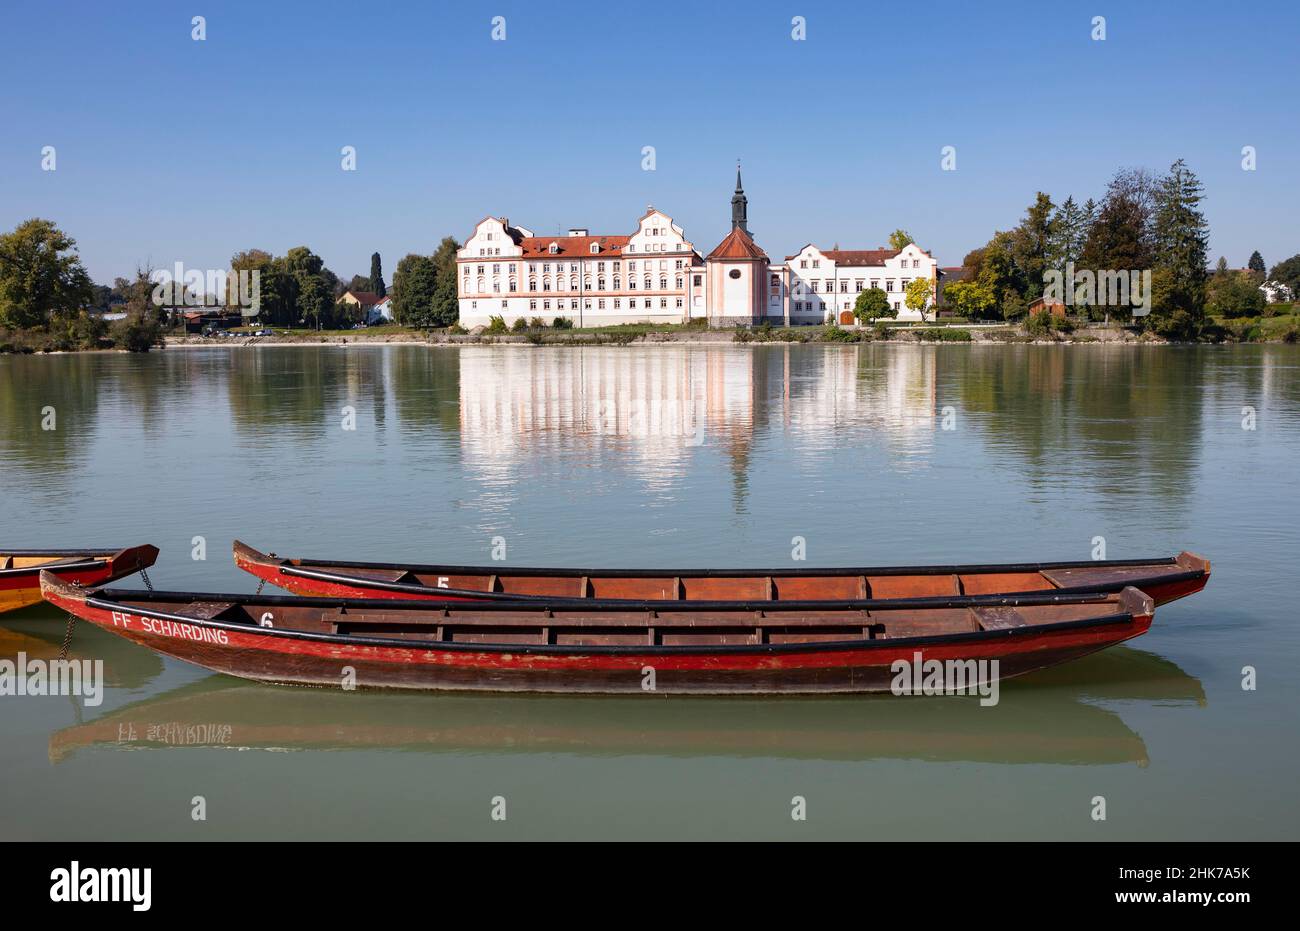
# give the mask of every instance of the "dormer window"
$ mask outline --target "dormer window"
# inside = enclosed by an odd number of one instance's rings
[[[558,253],[558,246],[556,242],[551,242],[548,247],[548,252],[553,255]]]
[[[599,254],[599,245],[593,242],[590,246],[590,254]]]

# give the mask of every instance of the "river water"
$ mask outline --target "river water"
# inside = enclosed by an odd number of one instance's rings
[[[971,698],[698,699],[361,694],[252,685],[176,662],[79,623],[71,655],[104,661],[107,688],[101,705],[70,697],[0,697],[0,837],[66,839],[398,838],[1295,839],[1300,821],[1295,792],[1300,690],[1295,561],[1300,550],[1300,350],[1293,346],[634,346],[620,347],[230,347],[0,359],[0,547],[159,545],[155,586],[248,593],[256,584],[230,561],[232,538],[286,555],[390,561],[488,563],[504,549],[505,565],[674,566],[880,565],[1041,560],[1164,556],[1191,549],[1214,562],[1206,591],[1160,609],[1148,635],[1083,661],[1004,684],[992,709]],[[56,656],[65,618],[44,605],[0,617],[0,658]]]

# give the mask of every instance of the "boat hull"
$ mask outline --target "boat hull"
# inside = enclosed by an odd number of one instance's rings
[[[576,647],[486,643],[439,643],[345,636],[206,621],[116,602],[51,584],[45,591],[47,600],[89,622],[160,653],[217,672],[261,682],[343,688],[508,692],[696,695],[830,694],[896,691],[900,663],[916,669],[931,661],[964,663],[971,669],[966,691],[1085,656],[1143,634],[1151,624],[1154,607],[1149,597],[1129,588],[1120,597],[1124,611],[1090,619],[1034,627],[929,637],[735,646]]]
[[[616,602],[622,600],[783,600],[792,597],[804,600],[843,601],[870,598],[942,597],[1039,592],[1117,592],[1130,585],[1150,595],[1158,606],[1200,591],[1209,582],[1210,562],[1189,552],[1166,560],[1009,565],[819,570],[750,570],[691,572],[679,570],[497,569],[486,567],[408,566],[280,559],[236,541],[233,556],[238,567],[267,583],[300,596],[338,598],[375,598],[402,601],[556,600],[562,598]]]
[[[63,581],[89,587],[99,586],[124,577],[153,565],[159,552],[155,547],[146,545],[111,551],[1,551],[0,556],[4,567],[0,568],[0,613],[16,610],[42,602],[40,574],[43,569],[50,572]],[[50,565],[55,560],[67,561],[66,565]]]

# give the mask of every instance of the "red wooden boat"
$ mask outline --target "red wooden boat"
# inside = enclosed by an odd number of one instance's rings
[[[1147,593],[1160,605],[1199,591],[1209,581],[1210,561],[1187,552],[1161,559],[916,567],[690,570],[556,569],[362,563],[280,558],[234,541],[235,564],[259,578],[295,594],[325,597],[452,601],[562,599],[711,601],[718,600],[778,601],[799,600],[833,601],[1045,592],[1117,592],[1130,585]]]
[[[153,566],[159,552],[156,547],[146,545],[121,549],[35,550],[0,550],[0,614],[41,602],[40,571],[47,570],[62,580],[89,586],[101,585]]]
[[[601,603],[433,602],[416,604],[374,599],[339,599],[81,589],[46,573],[41,576],[45,599],[95,625],[168,655],[219,672],[265,682],[341,687],[538,692],[698,694],[769,694],[891,691],[898,662],[920,670],[933,659],[965,679],[966,690],[1077,658],[1145,633],[1155,612],[1152,598],[1133,588],[1110,594],[1061,594],[820,602]]]

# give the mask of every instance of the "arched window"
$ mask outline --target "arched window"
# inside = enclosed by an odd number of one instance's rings
[[[666,277],[661,277],[659,281],[659,290],[667,290],[668,286],[667,279]]]
[[[613,277],[613,290],[620,290],[620,286],[621,280],[617,277]]]
[[[513,293],[517,291],[517,279],[511,278],[508,284],[509,291]]]
[[[570,279],[570,290],[578,291],[578,280],[575,276]]]
[[[529,291],[537,291],[537,280],[534,278],[529,278]]]
[[[602,291],[606,289],[606,279],[602,277],[597,280],[597,288]]]
[[[675,285],[676,289],[681,289],[684,285],[684,281],[683,277],[679,276],[675,280]]]
[[[483,293],[486,288],[486,279],[480,276],[477,280],[477,293]]]

